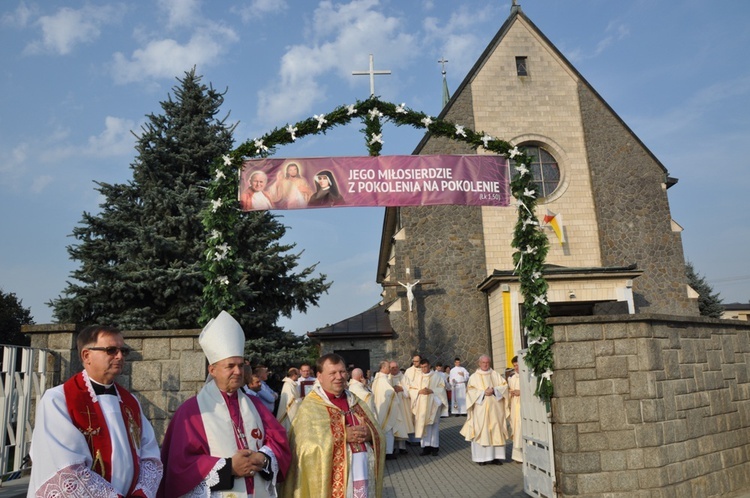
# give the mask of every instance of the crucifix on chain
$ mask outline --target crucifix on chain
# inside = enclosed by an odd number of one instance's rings
[[[374,61],[373,54],[369,54],[369,71],[353,71],[351,75],[369,75],[370,79],[370,95],[372,98],[375,94],[374,75],[390,75],[392,71],[388,70],[374,70]]]

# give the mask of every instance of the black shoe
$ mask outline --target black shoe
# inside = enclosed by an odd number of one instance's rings
[[[386,460],[394,460],[396,459],[396,455],[394,454],[387,454],[386,456]]]
[[[502,460],[498,459],[496,459],[491,462],[495,465],[503,465],[503,464]]]
[[[432,454],[433,456],[437,456],[439,451],[439,448],[437,447],[432,447]]]
[[[424,456],[431,455],[432,451],[431,447],[423,447],[422,451],[420,454],[420,456]]]
[[[478,462],[478,465],[481,466],[485,466],[490,462]]]
[[[399,449],[399,454],[404,455],[408,454],[408,451],[407,450],[402,448],[403,449]]]

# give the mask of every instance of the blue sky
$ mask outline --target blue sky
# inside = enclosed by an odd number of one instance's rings
[[[376,77],[376,93],[385,99],[437,116],[441,105],[440,57],[446,57],[449,89],[453,92],[510,13],[510,0],[353,0],[349,1],[255,0],[242,1],[156,0],[139,2],[5,1],[0,6],[0,288],[16,293],[39,323],[51,322],[51,311],[44,303],[60,294],[77,262],[70,261],[65,247],[75,241],[69,236],[84,211],[97,211],[100,200],[93,181],[126,182],[131,176],[135,137],[147,113],[156,113],[182,73],[195,65],[203,81],[227,92],[223,109],[237,125],[236,143],[262,135],[271,129],[368,97],[369,79],[350,73],[368,68],[368,54],[374,53],[376,69],[389,69],[392,75]],[[680,182],[669,191],[672,216],[683,228],[684,253],[726,302],[750,301],[748,194],[750,187],[750,3],[741,0],[713,3],[697,0],[660,0],[616,2],[601,0],[521,0],[520,6]],[[363,311],[380,300],[380,289],[374,280],[384,211],[375,207],[280,212],[305,266],[313,263],[335,283],[317,308],[282,323],[301,334]],[[279,149],[278,156],[365,155],[366,151],[359,123]],[[420,138],[418,132],[385,126],[383,154],[409,154]]]

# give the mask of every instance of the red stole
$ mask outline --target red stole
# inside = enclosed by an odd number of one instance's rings
[[[73,423],[86,438],[93,462],[92,469],[110,483],[112,476],[112,443],[106,421],[100,405],[92,399],[92,394],[83,377],[83,373],[79,373],[70,378],[63,386],[69,414]],[[142,430],[140,406],[132,394],[121,386],[114,384],[120,397],[120,407],[125,427],[129,435],[128,439],[131,453],[134,472],[128,495],[132,493],[138,481],[140,469],[138,451],[140,447]]]
[[[364,424],[368,426],[372,435],[372,447],[376,457],[376,463],[375,476],[379,475],[380,455],[382,450],[378,435],[379,429],[376,428],[374,421],[370,420],[362,408],[356,400],[354,406],[350,406],[347,400],[346,392],[338,398],[324,390],[323,391],[336,408],[326,405],[330,421],[330,427],[333,437],[333,444],[332,487],[331,496],[335,498],[339,497],[343,498],[346,494],[346,480],[345,471],[348,467],[346,463],[346,445],[349,444],[353,452],[365,451],[367,446],[346,442],[346,432],[345,427]],[[344,418],[342,425],[342,414]]]

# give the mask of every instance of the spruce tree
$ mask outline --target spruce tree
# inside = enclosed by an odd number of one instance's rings
[[[62,296],[50,302],[59,321],[83,324],[98,323],[113,325],[125,330],[195,328],[199,326],[204,278],[201,266],[207,239],[200,212],[206,205],[206,188],[213,174],[213,160],[232,149],[234,127],[217,117],[225,94],[203,85],[193,69],[173,89],[174,96],[161,103],[163,114],[149,114],[136,143],[137,156],[131,166],[133,177],[127,184],[97,183],[97,189],[104,199],[99,214],[84,213],[82,220],[72,233],[79,243],[68,247],[69,256],[82,265],[70,274],[76,282],[69,282]],[[297,270],[298,255],[291,253],[295,245],[280,243],[286,228],[268,212],[252,212],[239,217],[235,229],[243,245],[238,248],[238,262],[243,272],[243,309],[234,313],[249,337],[283,337],[282,330],[275,325],[280,315],[289,316],[294,309],[305,311],[308,305],[315,305],[328,286],[323,275],[313,276],[315,266]]]
[[[27,346],[30,344],[30,338],[21,333],[21,326],[25,324],[33,324],[34,322],[29,308],[24,308],[21,302],[14,293],[6,293],[0,288],[0,344]]]
[[[699,294],[698,302],[700,315],[716,318],[721,318],[724,308],[719,293],[714,293],[713,289],[703,276],[697,273],[691,262],[686,262],[686,272],[688,280],[688,284]]]

